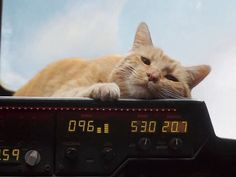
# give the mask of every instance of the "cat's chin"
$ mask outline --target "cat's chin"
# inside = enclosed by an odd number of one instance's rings
[[[154,98],[153,94],[151,94],[149,89],[148,89],[147,85],[143,86],[145,85],[129,85],[129,87],[125,89],[127,91],[122,92],[121,90],[121,98],[128,98],[143,99],[152,99]]]
[[[158,91],[158,84],[157,83],[149,82],[148,82],[146,86],[150,93],[151,92],[153,94],[157,93]]]
[[[167,98],[169,97],[164,97],[166,96],[162,94],[162,89],[160,89],[164,87],[160,85],[160,84],[152,82],[148,82],[146,87],[147,87],[148,92],[149,94],[149,98],[152,99],[160,99]]]
[[[163,86],[160,85],[160,84],[152,82],[146,82],[148,83],[141,85],[143,84],[135,85],[128,85],[128,88],[124,89],[126,90],[121,96],[121,98],[127,98],[144,99],[174,99],[185,98],[177,94],[173,95],[174,94],[169,94],[164,91],[163,90]],[[121,92],[122,94],[122,91]]]

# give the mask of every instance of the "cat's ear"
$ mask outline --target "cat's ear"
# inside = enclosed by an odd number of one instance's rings
[[[187,67],[185,68],[189,75],[188,79],[188,83],[190,88],[191,89],[201,82],[209,73],[211,70],[210,66],[206,65],[198,65],[200,66]]]
[[[147,25],[145,24],[147,23],[142,22],[138,27],[136,32],[134,41],[133,46],[132,50],[133,48],[133,50],[140,47],[141,46],[153,46],[152,39],[151,41],[151,36]]]

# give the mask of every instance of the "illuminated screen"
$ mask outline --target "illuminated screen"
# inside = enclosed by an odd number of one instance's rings
[[[6,162],[8,163],[11,162],[9,163],[13,162],[11,163],[18,162],[20,159],[21,153],[20,149],[16,148],[0,148],[0,162]]]
[[[109,123],[105,123],[99,124],[94,120],[69,120],[68,125],[68,132],[71,133],[89,133],[106,134],[110,133],[109,132]]]
[[[183,134],[188,133],[188,121],[184,120],[164,120],[160,119],[144,120],[137,120],[133,119],[135,120],[128,120],[125,122],[121,121],[124,125],[120,126],[123,128],[127,128],[127,131],[132,134],[140,134],[144,133],[151,134]],[[92,119],[69,119],[66,123],[66,129],[67,133],[71,134],[108,134],[112,132],[114,127],[118,127],[116,125],[116,121],[115,121],[111,119],[102,120]]]

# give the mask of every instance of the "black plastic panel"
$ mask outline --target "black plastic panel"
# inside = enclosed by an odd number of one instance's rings
[[[138,176],[143,175],[148,177],[161,176],[195,176],[199,174],[207,177],[219,175],[223,177],[227,175],[236,174],[231,164],[235,162],[236,152],[236,141],[220,139],[215,136],[207,110],[205,103],[200,101],[188,100],[121,100],[113,102],[103,102],[86,99],[82,100],[78,99],[68,99],[23,98],[1,97],[0,103],[0,175],[19,176],[56,176],[131,176]]]

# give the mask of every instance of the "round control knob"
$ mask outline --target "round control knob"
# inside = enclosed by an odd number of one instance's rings
[[[40,154],[38,151],[34,150],[30,150],[26,152],[25,157],[25,163],[29,165],[30,166],[36,166],[38,163],[39,165],[39,163],[41,159]]]
[[[148,150],[151,146],[151,140],[150,139],[146,137],[143,137],[139,139],[138,144],[139,149],[144,150]]]
[[[113,160],[115,158],[115,154],[112,148],[110,147],[105,147],[103,151],[103,156],[104,160],[108,162]]]
[[[169,143],[169,147],[174,150],[178,150],[182,147],[183,143],[182,139],[178,138],[172,138]]]
[[[68,147],[65,151],[65,157],[69,159],[69,160],[73,160],[77,159],[78,155],[78,149],[73,147]]]

